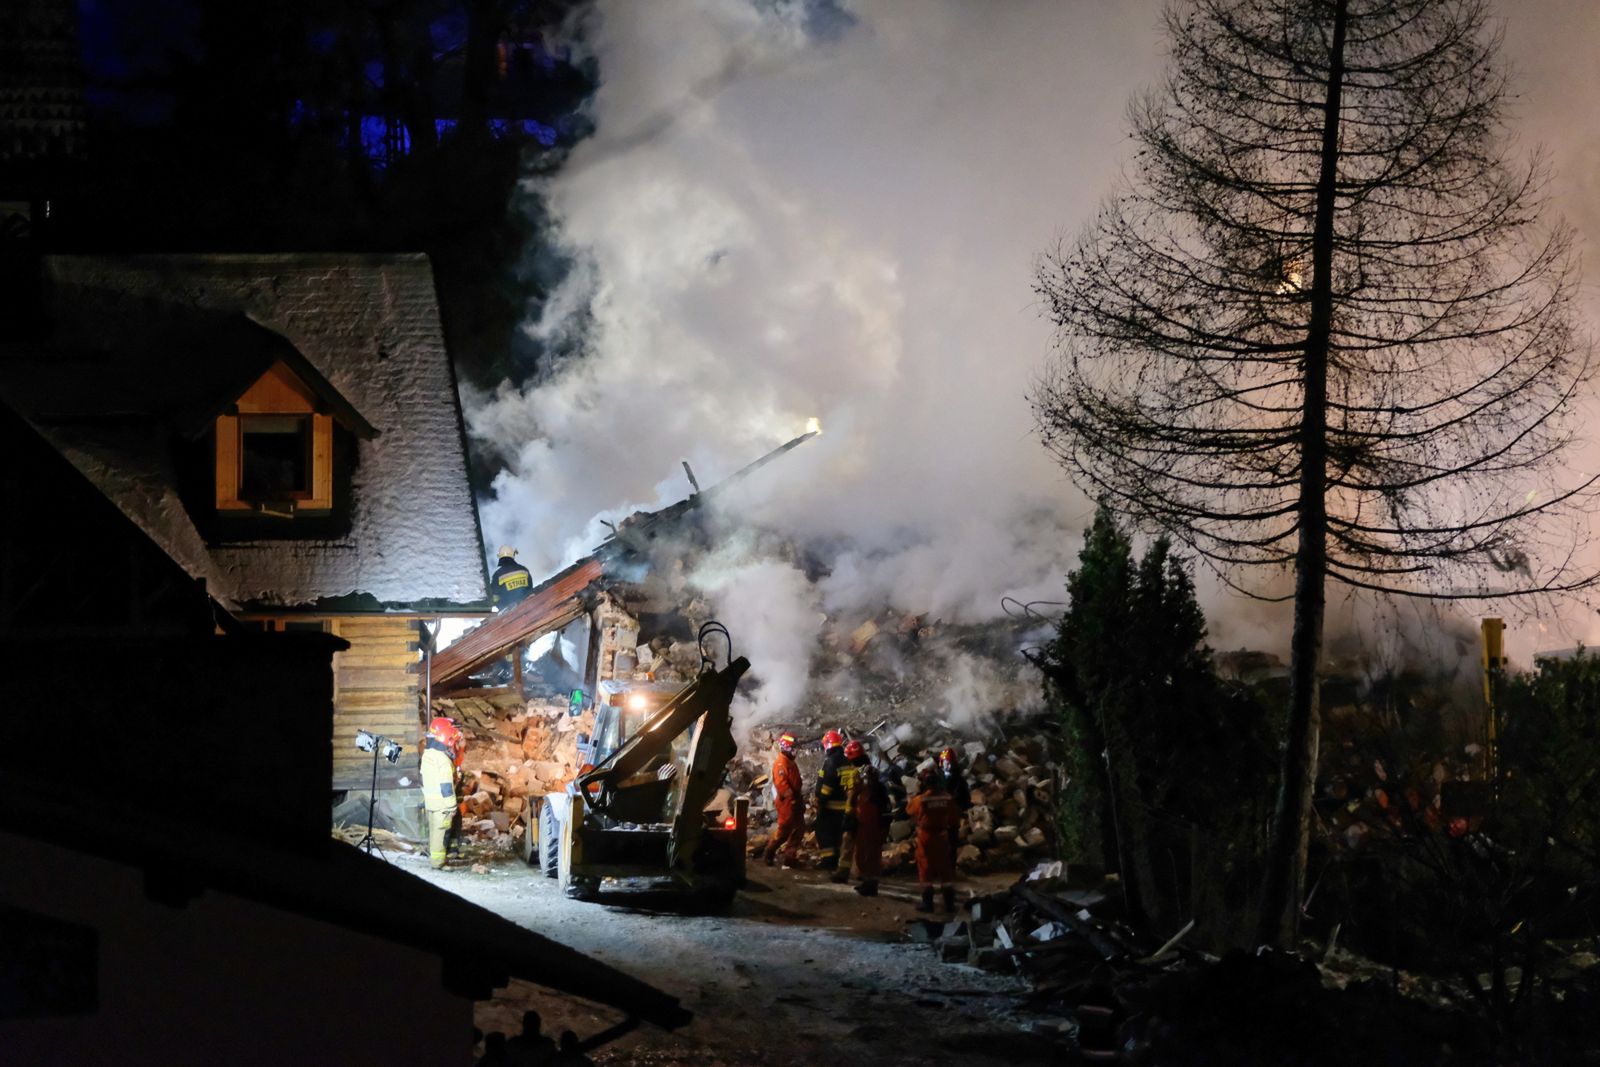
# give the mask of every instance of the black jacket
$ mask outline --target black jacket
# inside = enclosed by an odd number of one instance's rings
[[[843,756],[842,745],[828,750],[818,774],[816,797],[819,812],[834,811],[845,812],[849,781],[853,777],[854,769],[850,768],[850,774],[842,774],[848,765]]]
[[[528,569],[509,557],[502,557],[491,581],[491,602],[500,609],[505,609],[520,602],[528,596],[532,589],[531,573]]]

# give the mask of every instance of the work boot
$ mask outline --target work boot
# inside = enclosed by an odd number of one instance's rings
[[[773,867],[775,864],[775,855],[772,853],[766,853],[764,856],[764,862],[767,867]]]
[[[869,879],[860,883],[855,887],[855,891],[863,897],[874,897],[877,895],[878,883],[877,879]]]
[[[933,895],[934,891],[932,886],[923,886],[921,898],[919,902],[916,906],[916,910],[920,912],[932,912],[934,907],[933,902]]]
[[[841,884],[848,882],[850,873],[848,867],[838,867],[830,876],[830,882]]]
[[[955,910],[955,898],[956,894],[953,886],[944,886],[941,891],[942,897],[943,911],[947,913],[953,913]]]

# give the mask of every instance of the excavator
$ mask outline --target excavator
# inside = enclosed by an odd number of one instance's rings
[[[570,898],[596,901],[608,892],[681,894],[724,905],[744,882],[749,800],[739,795],[710,808],[737,748],[732,736],[730,707],[737,685],[751,665],[744,657],[733,658],[729,639],[727,664],[718,669],[706,650],[707,635],[728,632],[713,621],[700,627],[701,671],[693,681],[670,696],[653,686],[618,687],[598,704],[592,733],[579,744],[586,764],[564,793],[543,797],[537,822],[525,831],[524,854]]]

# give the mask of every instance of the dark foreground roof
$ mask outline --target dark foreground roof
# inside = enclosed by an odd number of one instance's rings
[[[19,801],[0,806],[0,829],[145,870],[147,893],[162,902],[179,906],[207,891],[221,892],[440,956],[444,988],[457,995],[482,1000],[513,977],[612,1007],[664,1028],[680,1027],[692,1017],[673,996],[579,952],[526,929],[362,851],[331,840],[322,848],[300,851],[212,834],[201,844],[193,820],[173,824],[155,820],[143,809],[135,821],[96,806],[90,819],[34,799],[34,792],[15,783],[7,791]]]

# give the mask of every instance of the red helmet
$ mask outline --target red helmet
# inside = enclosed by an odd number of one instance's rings
[[[822,743],[825,750],[840,746],[844,743],[843,735],[837,730],[830,729],[822,736]]]
[[[453,722],[447,717],[436,717],[429,724],[428,733],[448,745],[454,750],[459,749],[461,738],[461,734]]]
[[[784,733],[778,739],[778,745],[781,752],[788,753],[792,753],[796,744],[796,739],[792,734]]]
[[[864,748],[862,744],[859,740],[852,739],[844,745],[844,754],[847,759],[853,760],[862,756],[864,752]]]
[[[957,757],[956,750],[952,747],[946,747],[939,752],[938,757],[938,762],[942,765],[947,764],[953,766],[956,762]]]

